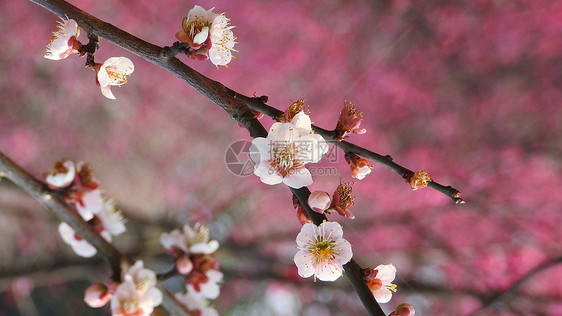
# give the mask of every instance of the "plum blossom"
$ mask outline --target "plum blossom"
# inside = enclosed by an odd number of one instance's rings
[[[207,278],[207,282],[198,284],[187,284],[188,292],[192,293],[197,296],[209,299],[215,299],[219,296],[220,292],[220,285],[223,280],[223,273],[215,269],[211,269],[205,272],[205,277]]]
[[[187,307],[191,311],[198,312],[200,316],[218,316],[218,313],[215,308],[209,306],[209,302],[205,299],[193,294],[192,292],[188,292],[184,294],[178,293],[175,294],[176,299],[181,303]]]
[[[55,163],[52,171],[44,174],[45,181],[51,189],[63,188],[69,186],[74,180],[76,174],[76,170],[73,162],[66,159]]]
[[[153,312],[154,308],[162,303],[162,294],[160,290],[155,287],[156,283],[156,275],[152,270],[144,268],[143,262],[139,260],[124,273],[123,281],[117,288],[111,299],[111,305],[112,314],[118,316],[148,316]]]
[[[182,252],[188,254],[210,254],[215,252],[219,248],[219,243],[215,240],[210,240],[209,229],[208,227],[197,223],[192,229],[187,223],[183,228],[183,232],[181,232],[177,229],[175,229],[169,233],[163,233],[160,238],[160,241],[163,247],[170,253],[177,254]]]
[[[107,199],[103,202],[103,206],[100,212],[96,215],[100,222],[100,227],[103,231],[107,232],[111,235],[115,236],[120,234],[126,231],[126,228],[124,224],[125,221],[122,214],[120,210],[116,208],[115,203],[112,199]],[[110,237],[109,241],[112,239]]]
[[[189,44],[188,56],[194,59],[204,60],[209,59],[215,66],[226,66],[233,58],[231,51],[232,51],[235,44],[235,38],[231,29],[235,26],[228,26],[230,19],[226,18],[225,13],[217,14],[212,12],[213,8],[206,10],[200,6],[196,5],[188,12],[187,17],[183,19],[182,26],[183,30],[176,33],[176,38],[180,41]]]
[[[81,194],[80,198],[75,204],[76,208],[78,212],[84,220],[89,221],[104,208],[104,199],[100,190],[98,189]]]
[[[324,222],[318,226],[311,223],[304,224],[296,239],[298,251],[294,258],[294,261],[298,268],[299,275],[305,278],[314,275],[315,280],[317,278],[323,281],[334,281],[342,275],[343,271],[343,265],[350,261],[352,257],[352,251],[350,243],[343,238],[343,231],[341,225],[335,222]]]
[[[52,36],[49,42],[46,46],[46,52],[44,56],[45,58],[53,60],[60,60],[66,58],[73,53],[77,53],[82,45],[77,39],[80,32],[78,25],[74,19],[66,19],[61,17],[62,22],[58,20],[57,30],[52,33]]]
[[[341,181],[333,194],[331,206],[325,212],[329,213],[334,210],[342,216],[346,217],[350,219],[354,219],[356,217],[350,212],[349,208],[354,205],[355,197],[351,195],[352,191],[352,183]]]
[[[121,86],[127,82],[127,78],[134,70],[134,65],[131,60],[125,57],[111,57],[102,64],[98,64],[93,68],[97,72],[96,81],[99,86],[100,86],[102,94],[109,99],[116,99],[111,90],[111,86]]]
[[[88,258],[94,256],[97,252],[96,248],[95,248],[89,243],[84,239],[77,234],[67,223],[61,222],[58,227],[59,233],[64,242],[71,246],[73,250],[77,255]],[[107,234],[102,234],[102,237],[106,238],[106,239],[111,237]]]
[[[305,168],[305,164],[310,162],[315,163],[319,161],[324,153],[328,152],[328,147],[323,137],[317,134],[312,133],[310,117],[302,111],[293,117],[290,123],[284,123],[278,122],[273,124],[270,129],[267,138],[259,137],[254,139],[250,150],[252,159],[256,164],[254,172],[260,179],[264,183],[271,185],[283,183],[293,188],[299,188],[313,184],[312,176],[309,170]]]
[[[91,285],[86,289],[84,297],[84,301],[91,307],[98,308],[102,307],[108,303],[112,296],[107,286],[100,283],[96,283]]]
[[[364,134],[367,130],[359,127],[362,121],[362,113],[357,110],[354,103],[348,101],[344,101],[344,106],[340,114],[338,122],[335,130],[336,134],[336,138],[338,142],[348,137],[348,134],[352,133],[359,134]]]
[[[371,169],[375,167],[370,163],[368,161],[353,153],[349,152],[345,156],[346,161],[347,161],[351,168],[352,177],[361,180],[367,175],[371,173]]]
[[[396,273],[396,269],[394,265],[390,264],[386,265],[380,265],[373,269],[364,269],[363,274],[369,288],[373,294],[377,302],[381,303],[385,303],[389,302],[392,296],[392,292],[396,292],[396,285],[391,283],[395,279]]]
[[[388,316],[414,316],[415,314],[415,310],[413,306],[404,302],[396,307],[395,311],[394,311]]]

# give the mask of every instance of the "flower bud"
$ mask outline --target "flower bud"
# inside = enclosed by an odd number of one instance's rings
[[[112,296],[109,292],[107,286],[100,283],[96,283],[89,286],[85,291],[84,300],[89,306],[94,308],[98,308],[102,307],[108,303]]]
[[[412,190],[416,191],[415,190],[426,187],[428,182],[432,180],[431,179],[426,171],[422,168],[421,170],[416,172],[409,178],[407,180],[411,186]]]
[[[327,209],[328,209],[331,203],[331,199],[330,195],[326,192],[318,190],[313,192],[312,192],[308,199],[308,203],[311,208],[315,211],[322,214]]]
[[[370,174],[374,166],[366,160],[357,155],[353,153],[349,152],[350,153],[346,153],[345,158],[350,165],[352,176],[353,177],[361,181],[366,175]]]
[[[396,307],[396,310],[389,315],[392,316],[414,316],[415,314],[415,310],[413,306],[404,302]]]
[[[179,273],[185,275],[189,274],[193,269],[193,264],[191,260],[185,255],[182,255],[181,257],[176,260],[176,268],[178,272]]]

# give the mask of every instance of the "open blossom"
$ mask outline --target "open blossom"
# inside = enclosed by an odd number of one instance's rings
[[[346,153],[345,158],[351,168],[352,177],[361,180],[367,175],[371,173],[371,169],[375,167],[370,163],[368,161],[353,153],[349,152],[350,153]]]
[[[359,128],[362,121],[362,113],[356,110],[354,103],[348,101],[344,101],[344,106],[340,114],[338,122],[335,131],[337,135],[336,137],[338,142],[348,137],[348,134],[353,133],[359,134],[363,134],[367,131],[363,128]]]
[[[343,271],[343,265],[350,261],[352,257],[352,251],[350,243],[343,238],[343,231],[340,224],[333,222],[324,222],[318,226],[311,223],[304,224],[296,239],[298,251],[294,258],[295,264],[297,265],[299,275],[303,277],[309,277],[314,275],[314,277],[324,281],[334,281],[342,275]]]
[[[46,46],[46,52],[44,56],[45,58],[53,60],[61,60],[73,53],[77,53],[81,46],[81,43],[77,40],[80,31],[75,20],[61,18],[63,22],[59,21],[58,22],[57,30],[52,33],[52,36],[49,42]]]
[[[209,306],[209,302],[205,299],[193,294],[192,292],[188,292],[184,294],[178,293],[175,294],[176,299],[181,303],[187,307],[191,311],[198,312],[200,316],[219,316],[218,312],[213,307]]]
[[[84,220],[88,221],[92,219],[96,214],[100,213],[104,206],[104,199],[100,190],[96,189],[97,190],[88,191],[81,194],[79,200],[75,204],[76,208],[78,212]]]
[[[97,73],[96,81],[99,85],[104,96],[110,99],[116,99],[111,90],[111,86],[121,86],[127,82],[127,78],[134,70],[134,66],[131,60],[125,57],[111,57],[102,64],[97,64],[94,68]]]
[[[232,51],[235,44],[235,38],[231,29],[234,27],[228,25],[230,20],[225,17],[224,13],[218,14],[212,12],[213,8],[206,10],[196,4],[188,13],[187,17],[183,19],[182,25],[183,31],[176,32],[176,38],[180,41],[189,44],[188,56],[196,59],[205,60],[208,58],[216,66],[222,65],[223,66],[227,65],[233,58],[231,51]]]
[[[215,240],[210,240],[209,229],[208,227],[197,223],[193,229],[187,224],[184,225],[182,233],[177,229],[175,229],[169,233],[163,233],[160,238],[160,241],[163,247],[169,252],[176,254],[184,253],[189,254],[210,254],[215,252],[219,248],[219,243]]]
[[[321,135],[311,133],[311,118],[302,111],[293,117],[290,123],[274,123],[270,129],[267,138],[259,137],[252,140],[251,157],[256,164],[254,172],[260,179],[264,183],[271,185],[283,183],[293,188],[299,188],[313,184],[312,176],[307,168],[305,168],[305,164],[310,162],[315,163],[319,161],[323,155],[328,151],[328,147]]]
[[[220,292],[220,285],[223,280],[223,273],[214,269],[210,269],[204,273],[207,281],[203,283],[195,284],[191,283],[186,286],[189,292],[197,296],[202,297],[209,299],[215,299],[219,296]]]
[[[69,186],[74,180],[76,172],[75,167],[73,162],[69,160],[61,160],[63,161],[56,162],[54,166],[52,171],[44,174],[45,180],[50,189],[63,188]]]
[[[404,302],[396,307],[395,311],[394,311],[388,316],[414,316],[415,314],[415,310],[413,306]]]
[[[144,268],[143,262],[139,260],[132,266],[124,272],[123,281],[117,288],[111,299],[111,309],[113,315],[124,316],[147,316],[151,314],[155,307],[162,303],[162,293],[156,287],[156,275],[152,270]]]
[[[373,269],[367,269],[363,270],[365,279],[369,288],[373,294],[377,302],[381,303],[385,303],[389,302],[392,296],[392,292],[396,292],[396,285],[391,283],[395,279],[396,273],[396,268],[391,264],[387,265],[380,265]]]

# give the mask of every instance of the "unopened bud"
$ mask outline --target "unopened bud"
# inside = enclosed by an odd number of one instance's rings
[[[413,306],[404,302],[396,307],[396,310],[389,315],[392,316],[414,316],[415,314],[415,310]]]
[[[84,300],[89,306],[94,308],[98,308],[102,307],[108,303],[112,296],[109,292],[108,287],[100,283],[96,283],[89,286],[85,291]]]
[[[327,209],[328,209],[331,203],[331,199],[330,195],[326,192],[324,191],[319,190],[312,192],[308,199],[308,203],[311,208],[315,211],[322,214]]]
[[[186,256],[184,255],[182,256],[176,260],[176,268],[178,272],[179,273],[185,275],[189,274],[193,269],[193,265],[192,261]]]

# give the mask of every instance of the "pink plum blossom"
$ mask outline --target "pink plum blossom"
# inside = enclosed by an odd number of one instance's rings
[[[325,210],[329,208],[331,204],[331,200],[332,200],[330,196],[327,192],[319,190],[315,190],[317,191],[312,192],[308,199],[308,203],[311,208],[315,211],[319,213],[324,213]]]
[[[95,308],[99,308],[107,304],[113,295],[109,291],[107,286],[100,283],[96,283],[91,285],[86,289],[84,297],[84,301],[91,307]]]
[[[388,265],[380,265],[373,269],[366,269],[365,275],[365,279],[369,288],[372,292],[377,302],[381,303],[385,303],[389,302],[392,296],[392,292],[396,292],[396,285],[391,283],[395,279],[396,273],[396,269],[394,265],[390,264]]]
[[[223,273],[219,271],[214,269],[209,269],[211,270],[206,271],[205,275],[207,279],[207,282],[198,284],[199,289],[195,288],[194,284],[188,284],[187,286],[188,292],[192,293],[195,295],[209,299],[215,299],[219,296],[220,292],[220,284],[223,280]]]
[[[352,257],[352,251],[350,243],[343,238],[343,231],[341,225],[335,222],[324,222],[319,226],[309,223],[303,225],[301,230],[296,239],[298,251],[294,258],[294,261],[298,268],[299,275],[305,278],[314,275],[315,280],[317,278],[323,281],[334,281],[342,275],[343,271],[343,265],[350,261]]]

